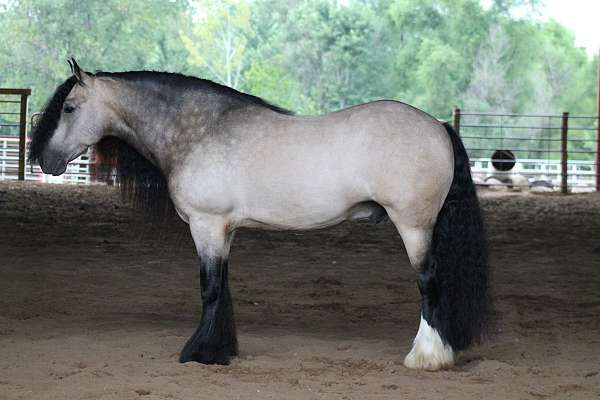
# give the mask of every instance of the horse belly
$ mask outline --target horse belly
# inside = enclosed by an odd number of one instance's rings
[[[282,176],[276,180],[272,180],[262,185],[255,183],[252,195],[247,197],[243,207],[245,225],[260,226],[266,228],[299,230],[314,229],[330,226],[347,219],[349,210],[356,204],[367,199],[368,195],[360,190],[360,185],[353,184],[340,177],[334,177],[322,170],[320,175],[316,176],[309,173],[299,175]]]

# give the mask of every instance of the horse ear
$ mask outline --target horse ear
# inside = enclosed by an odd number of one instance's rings
[[[84,71],[80,68],[76,61],[73,57],[72,57],[67,60],[71,69],[72,74],[75,76],[77,80],[80,85],[85,86],[87,78],[88,79],[89,79],[89,75]]]

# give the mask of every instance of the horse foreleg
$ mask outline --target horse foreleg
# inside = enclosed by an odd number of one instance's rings
[[[180,355],[180,362],[194,361],[206,364],[228,364],[232,356],[236,356],[238,352],[232,301],[228,285],[228,260],[231,234],[226,231],[226,225],[220,221],[190,221],[190,226],[200,260],[200,278],[202,303],[203,307],[201,321],[199,327],[184,347]]]

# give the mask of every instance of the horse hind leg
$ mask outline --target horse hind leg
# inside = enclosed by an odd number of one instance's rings
[[[490,291],[490,276],[484,220],[470,172],[468,156],[460,139],[450,126],[444,124],[451,140],[454,154],[454,171],[451,183],[441,208],[435,199],[442,200],[443,188],[438,186],[437,194],[429,196],[413,191],[412,201],[407,201],[405,197],[401,207],[388,209],[388,215],[395,224],[403,239],[412,264],[418,274],[418,284],[422,297],[421,323],[411,351],[405,359],[406,367],[434,370],[451,366],[454,361],[454,353],[462,351],[485,338],[493,312],[493,307]]]
[[[396,225],[403,240],[412,266],[418,274],[417,284],[422,298],[421,314],[419,327],[411,350],[404,360],[404,365],[409,368],[434,371],[451,367],[454,363],[454,353],[452,347],[444,341],[435,326],[436,314],[440,312],[438,305],[439,298],[435,278],[435,266],[430,255],[430,251],[433,233],[433,226],[427,224],[420,226],[408,226],[397,223]],[[394,222],[394,216],[392,212],[390,217]]]

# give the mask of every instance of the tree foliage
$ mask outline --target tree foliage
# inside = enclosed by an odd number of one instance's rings
[[[194,23],[190,33],[182,31],[181,36],[184,44],[189,53],[188,61],[191,67],[200,67],[199,73],[206,68],[208,77],[219,83],[238,89],[242,83],[242,79],[244,68],[248,64],[247,49],[248,38],[251,34],[250,17],[250,6],[245,0],[225,0],[219,1],[201,0],[194,4],[195,14]]]
[[[291,2],[280,0],[136,0],[124,2],[117,0],[9,0],[0,3],[0,25],[3,31],[0,46],[0,86],[29,87],[33,88],[32,109],[37,110],[56,85],[67,77],[66,57],[75,56],[83,66],[92,70],[124,70],[145,69],[174,71],[199,75],[257,95],[302,113],[313,114],[326,112],[380,98],[393,98],[413,104],[441,118],[447,118],[455,105],[472,110],[557,113],[566,110],[579,114],[592,114],[595,106],[595,60],[575,45],[574,34],[555,21],[541,22],[535,17],[540,5],[540,0],[494,0],[484,6],[477,0],[302,0]],[[516,7],[529,10],[524,17],[514,17]]]

